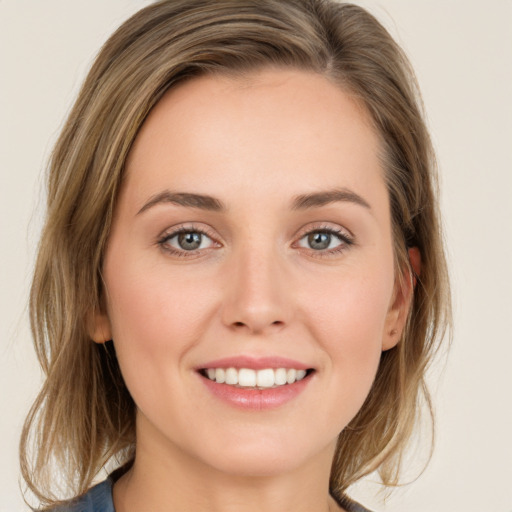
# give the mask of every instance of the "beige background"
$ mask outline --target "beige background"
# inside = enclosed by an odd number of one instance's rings
[[[456,326],[452,350],[442,372],[439,364],[432,378],[438,411],[438,444],[430,467],[416,482],[393,493],[386,503],[382,503],[370,482],[357,487],[356,494],[367,506],[383,512],[512,512],[512,336],[510,330],[512,304],[512,0],[369,0],[357,2],[375,12],[405,48],[417,70],[442,171],[442,200],[454,290]],[[31,346],[26,311],[27,292],[44,204],[44,186],[42,175],[47,156],[91,60],[104,40],[128,15],[149,2],[138,0],[0,0],[0,377],[0,512],[25,510],[18,485],[17,444],[23,417],[41,381]],[[414,456],[407,464],[413,470],[420,466]]]

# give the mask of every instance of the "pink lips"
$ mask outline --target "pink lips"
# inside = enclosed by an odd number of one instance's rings
[[[205,377],[200,374],[202,381],[206,387],[214,396],[231,405],[241,409],[258,410],[274,409],[288,403],[302,393],[310,383],[312,375],[307,376],[300,381],[272,388],[262,389],[245,388],[224,384],[220,384]],[[256,370],[268,368],[291,368],[307,370],[311,367],[297,361],[285,358],[273,357],[256,358],[244,356],[237,356],[211,361],[197,368],[198,371],[210,368],[226,368],[230,367],[241,368],[248,368]]]
[[[257,358],[249,356],[237,356],[235,357],[229,357],[215,360],[206,363],[196,368],[199,370],[209,368],[226,368],[230,367],[241,368],[248,368],[256,370],[268,368],[289,368],[302,369],[306,370],[312,367],[291,359],[279,357],[259,357]]]

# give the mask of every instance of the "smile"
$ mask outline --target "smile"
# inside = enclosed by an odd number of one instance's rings
[[[244,355],[239,355],[206,362],[195,368],[207,390],[217,398],[231,406],[247,410],[260,411],[281,407],[302,395],[315,379],[317,369],[297,360],[275,356],[263,357],[255,357]]]
[[[289,368],[265,368],[257,370],[248,368],[241,368],[230,367],[226,368],[208,368],[201,371],[202,375],[219,384],[225,384],[236,387],[243,388],[266,389],[289,385],[301,380],[308,374],[308,370]]]

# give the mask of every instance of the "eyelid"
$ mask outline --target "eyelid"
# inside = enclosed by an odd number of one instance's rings
[[[221,247],[222,245],[216,232],[209,227],[202,224],[199,225],[192,222],[190,223],[181,224],[167,228],[157,237],[156,244],[164,251],[175,256],[196,256],[203,252],[207,251],[213,247],[211,247],[189,251],[166,245],[167,241],[182,233],[189,233],[193,232],[198,233],[207,237],[211,240],[214,246]]]
[[[344,252],[356,243],[354,234],[346,228],[337,224],[333,224],[324,222],[323,222],[309,224],[300,229],[295,237],[292,247],[299,249],[306,252],[310,255],[318,258],[335,256]],[[341,243],[337,246],[331,249],[319,250],[298,246],[299,242],[307,236],[313,233],[321,233],[323,232],[328,233],[337,237],[338,237]]]
[[[169,227],[166,229],[157,237],[156,244],[164,251],[174,256],[187,257],[196,257],[208,251],[213,248],[218,248],[224,246],[219,240],[219,234],[209,226],[202,223],[198,224],[191,222]],[[333,256],[345,251],[351,246],[355,245],[355,237],[350,230],[338,224],[326,222],[311,223],[303,227],[296,233],[292,247],[305,251],[316,257],[326,257]],[[168,240],[182,233],[188,233],[190,232],[197,232],[209,238],[212,242],[214,247],[191,250],[189,251],[173,247],[165,244]],[[320,232],[325,232],[335,236],[342,242],[336,247],[331,249],[319,250],[298,246],[298,244],[305,236]]]
[[[296,232],[295,238],[298,239],[302,238],[306,235],[316,232],[328,232],[336,234],[344,238],[353,243],[355,243],[355,235],[347,228],[338,224],[327,222],[317,222],[308,224]]]

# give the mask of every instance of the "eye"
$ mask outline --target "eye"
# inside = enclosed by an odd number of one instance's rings
[[[301,237],[297,244],[299,247],[312,250],[316,252],[320,252],[335,253],[340,252],[353,244],[352,240],[346,233],[330,228],[318,229],[310,232]]]
[[[215,244],[211,237],[202,231],[197,229],[180,228],[181,229],[165,234],[158,242],[163,249],[175,254],[182,254],[188,252],[192,252],[213,247]]]

